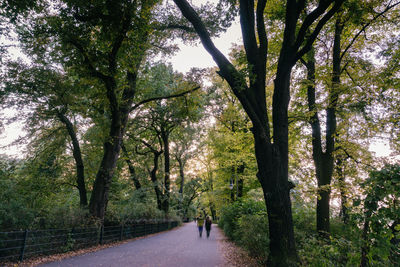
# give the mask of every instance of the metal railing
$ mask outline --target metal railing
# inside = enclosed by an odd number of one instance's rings
[[[144,222],[126,225],[110,226],[106,226],[87,228],[58,229],[40,230],[32,230],[5,232],[0,232],[0,262],[9,262],[22,261],[28,258],[66,252],[97,245],[100,245],[122,240],[129,239],[163,231],[176,227],[179,223],[175,221],[168,221],[164,222]]]

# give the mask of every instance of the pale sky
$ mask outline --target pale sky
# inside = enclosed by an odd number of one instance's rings
[[[189,71],[192,67],[201,68],[206,68],[216,66],[216,65],[212,58],[208,53],[203,47],[199,40],[196,46],[192,46],[180,44],[180,51],[170,59],[167,58],[167,61],[171,62],[175,70],[179,71],[184,73]],[[237,20],[229,29],[218,38],[213,39],[214,43],[219,50],[227,57],[231,48],[232,48],[232,44],[241,44],[242,40],[239,22],[238,24]]]

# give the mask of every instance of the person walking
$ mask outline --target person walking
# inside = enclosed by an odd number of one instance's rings
[[[207,234],[207,238],[209,238],[210,233],[211,229],[212,221],[210,217],[208,215],[205,222],[205,226]]]
[[[197,218],[197,224],[199,232],[199,236],[202,237],[203,228],[204,222],[204,218],[200,216]]]

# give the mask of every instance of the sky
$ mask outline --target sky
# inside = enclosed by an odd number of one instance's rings
[[[181,44],[179,44],[180,48],[180,51],[170,58],[166,59],[171,62],[175,70],[179,71],[184,73],[189,71],[192,67],[200,68],[204,68],[216,66],[216,65],[212,58],[208,53],[203,47],[199,41],[196,46],[192,46]],[[231,48],[233,44],[237,44],[242,42],[240,26],[237,20],[229,29],[218,38],[214,38],[213,40],[217,48],[227,57]]]

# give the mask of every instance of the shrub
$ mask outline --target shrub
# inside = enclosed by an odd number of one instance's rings
[[[219,225],[224,231],[227,236],[232,239],[236,241],[235,233],[239,227],[239,218],[245,215],[249,215],[256,214],[266,211],[264,203],[259,201],[255,201],[250,199],[246,199],[240,200],[222,208],[220,215]]]
[[[248,250],[251,256],[255,258],[260,262],[265,263],[265,258],[266,260],[268,255],[269,241],[269,236],[267,215],[264,211],[259,213],[255,214],[244,215],[239,218],[238,226],[239,226],[235,233],[236,240],[238,240],[238,244]]]

